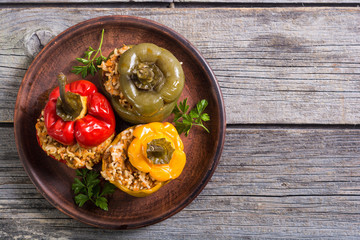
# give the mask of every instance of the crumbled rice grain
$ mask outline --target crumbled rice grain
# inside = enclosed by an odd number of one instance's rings
[[[126,153],[128,148],[130,144],[134,138],[133,133],[134,127],[127,129],[121,133],[121,139],[116,145],[110,146],[107,150],[104,155],[103,161],[106,166],[101,173],[106,180],[120,184],[131,190],[136,191],[153,188],[158,182],[151,177],[149,173],[145,173],[138,170],[131,165],[129,161]]]
[[[107,79],[104,83],[105,90],[110,94],[115,97],[118,97],[118,100],[120,104],[121,105],[126,109],[131,110],[134,108],[133,107],[124,96],[121,91],[120,88],[119,78],[120,76],[118,72],[118,62],[121,54],[122,54],[130,48],[130,47],[125,45],[121,48],[115,48],[114,51],[109,57],[106,61],[102,61],[101,65],[97,66],[101,69],[102,69],[103,75],[103,77]]]

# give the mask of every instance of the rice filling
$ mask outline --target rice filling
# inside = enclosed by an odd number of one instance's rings
[[[147,173],[138,170],[130,164],[129,160],[127,156],[127,150],[130,144],[134,138],[133,133],[134,128],[129,128],[122,132],[120,141],[115,145],[109,147],[104,156],[103,160],[103,164],[106,164],[104,170],[100,172],[104,178],[109,181],[123,186],[133,191],[137,191],[147,189],[151,189],[160,182],[155,180]]]
[[[104,87],[106,91],[110,94],[115,97],[118,97],[118,100],[121,106],[128,110],[132,110],[134,108],[133,107],[124,96],[120,89],[120,85],[119,80],[120,76],[118,70],[118,62],[121,55],[122,54],[126,51],[132,47],[130,47],[125,45],[121,48],[115,48],[113,52],[106,61],[102,61],[101,65],[97,66],[102,70],[103,74],[103,77],[107,79],[104,83]]]

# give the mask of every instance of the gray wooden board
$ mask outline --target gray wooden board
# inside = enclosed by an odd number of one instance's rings
[[[297,1],[291,0],[174,0],[175,5],[176,7],[176,3],[201,3],[205,4],[206,3],[238,3],[245,4],[243,3],[262,4],[292,4],[299,4],[303,3],[316,4],[324,4],[324,5],[328,4],[328,5],[336,3],[339,4],[344,4],[355,3],[355,4],[359,3],[358,1],[354,0],[295,0]]]
[[[358,3],[358,0],[299,0],[295,1],[289,0],[154,0],[156,1],[148,0],[0,0],[0,3],[110,3],[129,2],[134,3],[132,2],[139,3],[151,3],[158,2],[165,3],[163,2],[185,3],[204,3],[202,4],[211,3],[257,3],[255,4],[268,3],[274,4],[281,3],[287,3],[291,4],[308,3],[314,4],[315,3],[320,3],[324,4],[335,3],[341,4],[342,3],[348,4],[349,3]]]
[[[168,26],[183,35],[198,48],[215,72],[222,90],[226,106],[227,124],[256,124],[260,123],[299,124],[359,124],[360,87],[359,83],[360,69],[360,8],[240,8],[170,9],[82,8],[49,8],[8,8],[0,9],[1,22],[0,27],[0,122],[12,122],[14,107],[18,89],[22,79],[33,58],[39,50],[39,46],[45,44],[60,32],[77,23],[98,16],[118,14],[131,15],[148,18]]]
[[[1,141],[0,148],[0,239],[27,238],[40,238],[105,239],[109,238],[128,239],[236,239],[240,237],[257,238],[294,238],[355,239],[360,238],[360,187],[360,164],[359,155],[360,129],[325,129],[303,128],[294,129],[284,128],[271,129],[267,128],[228,128],[226,141],[221,161],[211,180],[204,190],[192,203],[179,213],[164,221],[142,229],[127,231],[112,231],[93,228],[68,217],[50,205],[36,190],[24,171],[17,156],[12,127],[1,127],[0,132]]]
[[[47,4],[52,3],[100,3],[143,3],[141,4],[148,3],[167,3],[174,2],[171,0],[156,0],[154,1],[150,0],[0,0],[0,3],[5,3],[9,4],[14,3],[32,3],[30,4],[39,3],[43,3]]]

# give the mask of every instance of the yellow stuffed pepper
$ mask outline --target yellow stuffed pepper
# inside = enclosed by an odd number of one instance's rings
[[[135,197],[144,197],[155,192],[165,184],[171,180],[176,178],[181,174],[186,162],[186,156],[183,150],[184,146],[173,124],[167,123],[154,122],[147,124],[128,128],[119,134],[104,154],[101,174],[106,179],[123,191]]]

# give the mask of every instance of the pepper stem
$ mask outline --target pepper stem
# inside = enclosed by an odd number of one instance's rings
[[[147,83],[151,83],[153,80],[155,75],[152,69],[149,65],[144,63],[140,63],[138,66],[137,72],[136,73],[138,78],[141,82],[145,84]]]
[[[73,121],[77,119],[82,118],[86,113],[86,97],[82,97],[81,95],[71,92],[65,92],[65,88],[67,79],[65,75],[61,72],[57,77],[59,87],[60,95],[57,100],[56,107],[56,111],[57,115],[63,119],[65,121]]]
[[[71,112],[73,111],[69,103],[68,104],[68,99],[66,98],[65,91],[65,87],[67,80],[66,76],[62,73],[60,73],[57,77],[57,79],[59,87],[60,95],[60,99],[62,102],[62,109],[67,112]]]
[[[144,90],[152,90],[154,87],[163,85],[164,80],[164,76],[160,69],[154,63],[140,62],[133,71],[133,73],[135,76],[133,79],[135,84],[137,88]]]
[[[175,150],[171,145],[171,143],[164,138],[160,138],[158,139],[154,139],[147,144],[147,151],[146,149],[147,154],[147,158],[151,160],[154,164],[168,164],[170,161]]]

